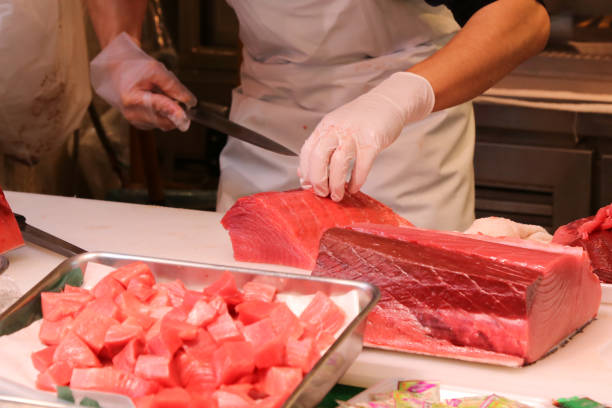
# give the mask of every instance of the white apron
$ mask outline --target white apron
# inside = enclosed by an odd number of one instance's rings
[[[0,60],[2,64],[0,71],[0,154],[9,155],[29,164],[33,164],[46,155],[62,146],[70,134],[79,127],[91,98],[91,94],[84,17],[81,0],[0,0]]]
[[[240,37],[244,47],[240,87],[233,92],[231,119],[263,134],[297,152],[325,114],[364,93],[395,72],[406,69],[429,56],[447,42],[459,28],[445,7],[430,7],[422,0],[228,0],[240,21]],[[463,230],[472,223],[474,216],[474,192],[473,169],[474,123],[471,103],[435,113],[424,120],[406,127],[398,139],[377,157],[362,191],[386,204],[418,226],[429,228]],[[280,155],[230,138],[220,157],[221,172],[217,205],[217,211],[225,211],[240,197],[258,192],[286,190],[300,187],[297,175],[298,158]]]

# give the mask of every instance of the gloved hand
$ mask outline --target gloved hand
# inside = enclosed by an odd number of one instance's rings
[[[543,227],[536,225],[519,223],[502,217],[485,217],[476,219],[468,229],[463,232],[466,234],[481,234],[494,237],[509,237],[541,242],[550,243],[553,237]]]
[[[142,51],[127,33],[121,33],[102,50],[91,62],[91,81],[95,91],[110,104],[119,110],[130,123],[140,129],[145,129],[159,128],[166,131],[177,128],[184,132],[189,128],[190,122],[184,111],[176,101],[182,102],[189,107],[195,106],[197,101],[194,95],[162,64]]]
[[[356,193],[364,183],[377,154],[394,142],[405,125],[425,118],[433,109],[435,97],[430,83],[424,78],[416,74],[405,72],[399,72],[392,75],[370,91],[326,115],[316,127],[301,149],[298,174],[303,188],[313,188],[315,193],[321,196],[331,195],[332,200],[339,201],[343,198],[348,174],[352,163],[353,167],[348,188],[349,192]]]

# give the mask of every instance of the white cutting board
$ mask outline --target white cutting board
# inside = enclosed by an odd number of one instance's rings
[[[605,303],[612,304],[612,284],[601,283],[602,289],[602,303]]]
[[[234,260],[229,236],[221,224],[222,213],[95,200],[5,191],[6,198],[14,212],[24,215],[29,224],[89,251],[102,251],[232,266],[248,266],[255,269],[290,272],[304,274],[305,270],[276,265],[240,263]],[[40,249],[43,257],[56,259],[55,267],[64,258],[60,256],[32,245],[27,247]],[[22,257],[22,249],[29,253],[28,248],[21,248],[7,253],[9,259]]]
[[[6,192],[7,199],[14,211],[25,215],[29,223],[83,248],[94,251],[106,251],[226,265],[238,265],[270,270],[303,273],[300,269],[260,264],[247,264],[234,261],[229,237],[220,224],[221,214],[217,213],[33,194]],[[418,378],[434,380],[469,388],[487,388],[492,385],[501,392],[550,398],[584,395],[612,406],[612,304],[602,304],[599,318],[557,352],[528,367],[510,368],[372,349],[364,350],[342,380],[344,384],[367,387],[389,377]],[[9,252],[10,266],[6,273],[13,277],[24,291],[43,277],[64,258],[36,247],[26,247]]]

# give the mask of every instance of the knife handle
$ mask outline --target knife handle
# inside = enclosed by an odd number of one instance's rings
[[[86,250],[63,240],[44,231],[38,229],[28,224],[27,224],[25,216],[13,213],[18,223],[24,239],[27,242],[35,244],[43,247],[61,255],[68,257],[86,252]]]
[[[229,113],[229,107],[225,105],[221,105],[213,102],[205,101],[201,101],[199,99],[195,106],[191,108],[187,107],[183,102],[177,102],[182,109],[186,111],[190,109],[195,109],[193,110],[201,109],[220,115],[227,118]]]

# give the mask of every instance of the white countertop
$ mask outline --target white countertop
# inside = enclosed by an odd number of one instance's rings
[[[233,260],[230,239],[220,223],[222,214],[189,210],[13,192],[4,192],[14,212],[24,215],[29,224],[90,251],[104,251],[224,265],[237,265],[269,270],[304,273],[303,270],[279,266],[241,263]],[[385,378],[396,377],[437,380],[450,385],[543,398],[566,397],[575,395],[586,396],[612,406],[612,304],[601,305],[599,318],[558,351],[528,367],[508,368],[393,352],[365,349],[340,382],[346,384],[360,386],[369,386]],[[5,274],[15,280],[23,294],[65,258],[38,247],[29,245],[7,253],[11,264]]]

